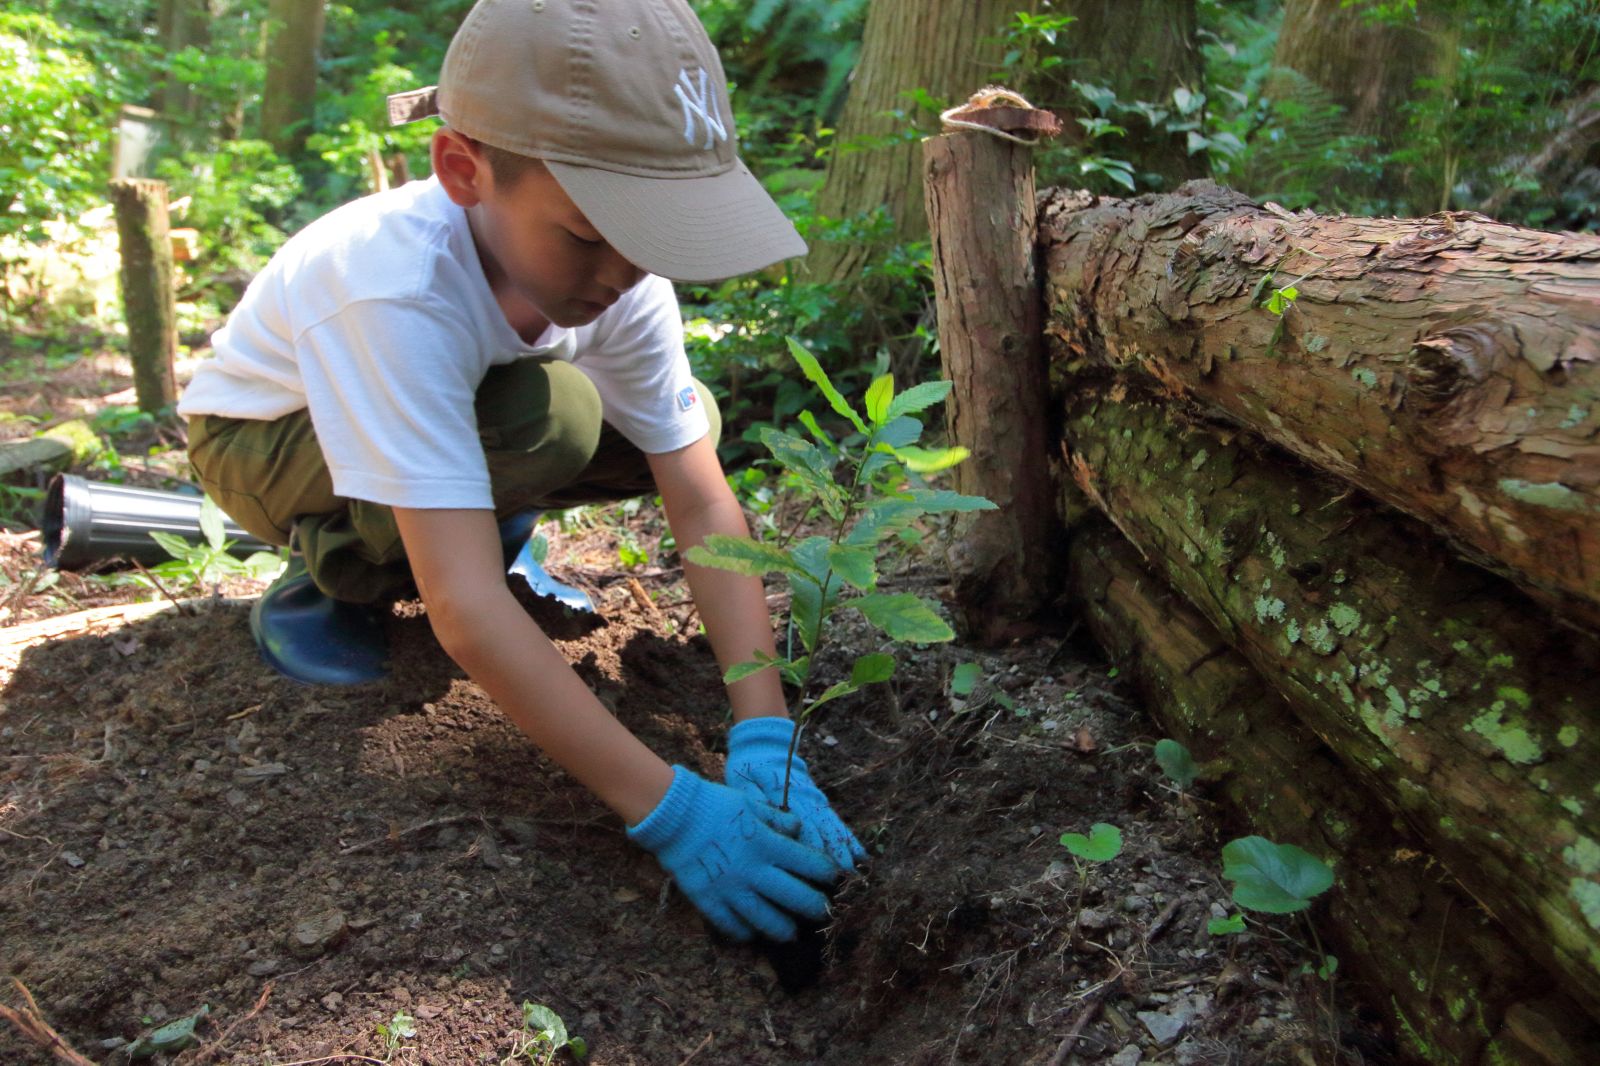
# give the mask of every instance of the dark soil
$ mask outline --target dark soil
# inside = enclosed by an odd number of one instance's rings
[[[588,1043],[594,1064],[803,1064],[1316,1063],[1388,1061],[1380,1045],[1343,1010],[1353,991],[1294,974],[1312,955],[1301,925],[1261,923],[1247,936],[1211,937],[1205,923],[1229,906],[1218,852],[1228,835],[1203,797],[1180,795],[1162,779],[1150,754],[1151,726],[1066,621],[996,653],[949,645],[900,650],[897,677],[821,711],[802,746],[817,778],[873,855],[866,872],[843,886],[821,941],[822,968],[718,940],[607,810],[531,746],[437,647],[420,604],[399,604],[391,626],[395,675],[384,683],[345,689],[304,688],[258,662],[241,603],[226,600],[9,644],[0,628],[0,974],[21,982],[0,990],[0,1004],[21,1009],[24,987],[64,1041],[92,1061],[124,1062],[123,1042],[209,1005],[198,1047],[156,1061],[501,1063],[518,1045],[523,1000],[549,1005]],[[558,644],[616,715],[665,758],[719,778],[726,727],[725,694],[678,569],[615,567],[617,536],[625,532],[658,559],[659,514],[649,507],[551,535],[551,569],[592,589],[607,624]],[[1,594],[13,623],[151,595],[74,576],[43,592],[19,585],[38,570],[36,537],[0,537]],[[1127,841],[1120,857],[1079,874],[1057,837],[1114,823]],[[829,683],[881,638],[847,626],[817,667]],[[895,590],[945,595],[938,559],[925,556],[888,581]],[[42,1045],[0,1022],[0,1064],[53,1062]],[[950,671],[966,660],[981,663],[984,679],[969,699],[951,696]],[[403,1010],[415,1019],[415,1035],[388,1049],[377,1028]],[[802,981],[781,982],[773,964],[798,966]]]

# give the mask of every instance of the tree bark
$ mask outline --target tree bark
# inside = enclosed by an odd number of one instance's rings
[[[176,403],[177,395],[173,365],[177,343],[173,260],[169,231],[167,186],[164,182],[145,179],[118,179],[110,184],[118,227],[121,260],[120,277],[138,405],[141,410],[154,414]]]
[[[1070,61],[1061,75],[1041,78],[1035,105],[1084,113],[1087,106],[1070,84],[1075,80],[1108,86],[1123,102],[1148,101],[1175,113],[1173,91],[1181,86],[1202,93],[1205,82],[1203,59],[1197,43],[1198,22],[1195,0],[1066,0],[1055,8],[1077,20],[1066,30],[1056,54]],[[1101,143],[1106,154],[1132,162],[1136,172],[1157,172],[1173,186],[1187,180],[1206,176],[1209,170],[1205,153],[1189,153],[1187,132],[1173,134],[1154,130],[1141,118],[1116,116],[1128,134]]]
[[[1600,1061],[1600,1032],[1528,957],[1522,946],[1436,866],[1418,835],[1369,801],[1371,796],[1317,737],[1297,721],[1281,696],[1195,610],[1142,565],[1134,547],[1101,519],[1077,525],[1072,543],[1070,587],[1079,616],[1135,685],[1166,734],[1188,747],[1199,763],[1224,766],[1211,795],[1219,795],[1246,831],[1303,847],[1334,866],[1337,884],[1315,908],[1327,917],[1324,935],[1340,960],[1340,983],[1350,976],[1387,992],[1388,1002],[1379,1001],[1407,1049],[1428,1063]],[[1527,1013],[1578,1020],[1563,1034],[1567,1055],[1547,1058],[1521,1040],[1515,1018]]]
[[[1449,870],[1543,964],[1563,974],[1569,992],[1600,1018],[1600,748],[1591,740],[1599,710],[1600,642],[1552,627],[1546,614],[1500,579],[1457,561],[1417,524],[1376,511],[1338,483],[1309,477],[1213,432],[1178,426],[1167,407],[1125,398],[1122,384],[1096,388],[1078,381],[1063,424],[1074,480],[1162,575],[1286,698],[1297,715],[1389,806],[1403,815]]]
[[[832,219],[848,219],[881,208],[891,222],[885,243],[898,243],[927,236],[920,189],[922,168],[916,133],[935,117],[917,122],[914,103],[904,95],[919,88],[938,99],[957,103],[985,83],[1002,59],[998,39],[1014,11],[1032,8],[1033,0],[873,0],[868,12],[862,47],[816,204],[817,214]],[[812,281],[853,282],[870,258],[873,246],[862,240],[827,241],[815,240],[805,266]]]
[[[263,93],[261,122],[264,136],[281,156],[292,159],[303,155],[306,140],[312,128],[317,79],[317,59],[325,21],[325,0],[269,0],[268,18],[271,34],[268,46],[266,80]]]
[[[211,0],[160,0],[157,12],[157,39],[170,62],[170,57],[188,47],[203,48],[210,40]],[[174,117],[192,120],[197,117],[199,101],[189,87],[171,78],[170,69],[163,69],[153,93],[153,108]]]
[[[1461,212],[1416,221],[1317,217],[1261,208],[1238,194],[1201,181],[1168,196],[1116,202],[1058,193],[1044,204],[1039,221],[1048,264],[1048,329],[1071,362],[1098,363],[1132,372],[1229,419],[1448,533],[1479,563],[1515,579],[1571,620],[1600,630],[1600,292],[1600,238],[1520,229]],[[1294,287],[1299,297],[1278,316],[1261,305],[1276,289]]]
[[[1045,607],[1059,586],[1060,534],[1049,465],[1038,458],[1050,453],[1051,424],[1042,337],[1042,302],[1035,253],[1036,209],[1031,148],[981,132],[953,132],[924,141],[926,209],[932,235],[940,345],[944,376],[954,383],[946,408],[951,442],[967,447],[972,454],[953,471],[958,491],[990,498],[999,509],[968,516],[950,559],[961,628],[983,643],[1000,643],[1008,627]]]

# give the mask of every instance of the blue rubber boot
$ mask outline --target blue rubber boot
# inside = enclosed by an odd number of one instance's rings
[[[292,556],[283,574],[273,582],[251,610],[250,627],[263,659],[282,675],[306,684],[344,685],[378,681],[388,674],[388,650],[380,608],[334,600],[317,588],[307,571],[303,556]]]

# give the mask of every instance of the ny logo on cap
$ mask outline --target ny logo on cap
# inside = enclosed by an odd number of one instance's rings
[[[708,72],[703,68],[697,68],[699,76],[697,87],[686,68],[680,71],[677,84],[672,87],[682,106],[685,123],[684,138],[692,146],[695,142],[696,117],[705,126],[705,143],[700,147],[712,149],[716,140],[727,140],[727,133],[721,119],[716,113],[716,101],[708,83]]]

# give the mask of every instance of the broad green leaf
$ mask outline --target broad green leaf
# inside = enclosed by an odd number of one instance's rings
[[[202,499],[199,515],[199,525],[208,544],[214,551],[222,547],[225,535],[225,521],[223,513],[220,508],[208,495]]]
[[[940,449],[928,449],[912,446],[895,449],[895,454],[912,470],[918,473],[934,473],[954,466],[965,460],[969,454],[967,449],[959,446]]]
[[[829,564],[842,580],[853,587],[864,591],[872,589],[876,582],[875,561],[874,552],[868,548],[841,544],[830,547],[828,554]]]
[[[1232,897],[1237,904],[1248,909],[1279,914],[1300,911],[1309,906],[1310,899],[1331,887],[1334,878],[1332,869],[1296,845],[1279,845],[1257,835],[1233,840],[1223,848],[1224,868],[1222,877],[1236,882]]]
[[[822,587],[810,578],[797,575],[789,575],[791,594],[791,618],[807,651],[814,651],[813,638],[818,626],[819,615],[825,617],[835,604],[841,584],[836,574],[829,578],[828,589],[829,593],[825,611],[823,603]]]
[[[886,681],[892,676],[895,668],[894,656],[884,653],[870,653],[857,658],[852,666],[851,683],[859,686]]]
[[[844,492],[836,482],[833,471],[837,457],[831,453],[822,451],[803,438],[765,426],[760,433],[761,440],[781,465],[801,478],[816,495],[826,511],[837,520],[844,512]]]
[[[1237,913],[1226,918],[1213,918],[1208,921],[1207,928],[1208,934],[1216,936],[1243,933],[1246,929],[1244,916]]]
[[[738,537],[721,534],[711,534],[706,537],[704,545],[690,548],[685,554],[688,560],[699,565],[732,571],[750,576],[760,576],[771,572],[804,573],[803,569],[791,558],[789,553],[770,544],[756,541],[748,537]]]
[[[567,1043],[567,1050],[577,1059],[581,1061],[587,1057],[588,1047],[585,1039],[581,1037],[570,1037]]]
[[[270,580],[276,577],[284,565],[284,560],[275,552],[259,551],[252,554],[243,561],[243,570],[252,577],[261,580]]]
[[[149,535],[170,555],[177,560],[188,560],[197,550],[183,538],[175,534],[163,531],[150,531]]]
[[[864,399],[868,420],[874,425],[882,425],[888,421],[888,412],[894,396],[894,383],[892,374],[885,374],[873,380],[866,393]]]
[[[763,658],[738,663],[729,668],[724,675],[723,680],[725,684],[732,684],[781,663],[787,660]]]
[[[851,681],[841,681],[829,687],[805,708],[801,715],[802,722],[809,717],[819,706],[834,699],[857,691],[858,686]]]
[[[780,673],[785,682],[798,689],[804,687],[809,675],[810,663],[810,656],[803,656],[792,661],[784,660],[777,660]]]
[[[830,568],[829,554],[833,543],[826,536],[816,535],[804,539],[789,549],[789,554],[800,570],[818,585],[822,584]]]
[[[965,494],[947,490],[913,490],[909,495],[909,499],[916,504],[926,513],[953,512],[967,512],[997,509],[997,505],[985,497]]]
[[[568,1034],[563,1021],[554,1011],[546,1007],[525,1001],[522,1006],[524,1015],[524,1028],[531,1033],[544,1035],[553,1048],[559,1049],[568,1042]]]
[[[862,484],[871,484],[877,477],[880,471],[894,464],[898,461],[891,449],[885,449],[881,451],[875,451],[865,457],[861,466],[859,479]]]
[[[878,432],[876,442],[891,449],[913,444],[920,438],[925,426],[920,420],[908,415],[891,418]]]
[[[901,416],[917,413],[942,402],[953,388],[953,383],[949,381],[934,381],[916,385],[895,396],[889,408],[886,421],[893,420]]]
[[[955,635],[950,628],[924,600],[912,594],[883,594],[875,593],[848,601],[846,606],[855,608],[893,639],[917,643],[931,643],[951,640]]]
[[[965,697],[971,694],[981,676],[982,670],[978,663],[966,662],[957,666],[952,675],[951,690],[954,695]]]
[[[838,391],[814,356],[793,337],[787,337],[788,349],[807,378],[821,391],[835,412],[846,418],[863,434],[867,434],[869,429],[860,416]]]
[[[1067,832],[1060,837],[1060,842],[1072,854],[1087,861],[1102,862],[1115,858],[1121,852],[1123,843],[1120,830],[1108,823],[1097,823],[1092,826],[1089,835]]]
[[[1196,778],[1198,771],[1190,753],[1184,745],[1172,739],[1162,739],[1156,743],[1154,751],[1155,757],[1159,765],[1168,778],[1178,785],[1180,789],[1187,789]]]
[[[875,500],[864,508],[863,516],[845,537],[843,542],[853,545],[871,545],[882,535],[907,527],[917,518],[929,513],[975,511],[996,509],[996,504],[982,497],[967,495],[947,490],[914,490],[902,496],[886,497]]]

